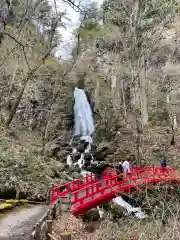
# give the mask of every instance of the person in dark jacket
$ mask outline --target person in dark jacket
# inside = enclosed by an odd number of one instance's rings
[[[117,175],[119,175],[123,173],[123,167],[121,162],[120,161],[116,168],[117,170]],[[122,181],[123,177],[122,176],[118,176],[117,179],[118,182]]]
[[[165,156],[162,157],[161,166],[162,168],[166,168],[167,166],[167,161]]]

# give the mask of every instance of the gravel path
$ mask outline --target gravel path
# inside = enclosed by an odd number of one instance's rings
[[[27,206],[16,208],[13,210],[5,214],[1,215],[0,216],[0,240],[29,240],[34,226],[39,219],[45,214],[48,208],[48,206],[44,205],[34,205],[32,206]]]

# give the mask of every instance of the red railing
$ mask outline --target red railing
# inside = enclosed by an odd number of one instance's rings
[[[117,192],[132,191],[136,189],[140,186],[145,186],[148,184],[157,184],[158,182],[171,181],[180,181],[180,176],[175,169],[169,168],[165,168],[165,169],[152,166],[141,168],[137,167],[133,168],[131,173],[127,174],[128,175],[123,174],[117,175],[116,169],[109,169],[104,171],[102,175],[102,180],[99,182],[94,174],[88,176],[81,179],[74,180],[68,183],[61,185],[52,187],[51,200],[51,205],[59,197],[68,195],[70,192],[72,195],[71,201],[72,207],[71,212],[75,215],[81,214],[90,209],[99,205],[104,201],[108,201],[115,197]]]
[[[91,184],[98,181],[96,175],[94,174],[90,174],[92,175],[89,175],[80,179],[76,179],[71,181],[71,182],[59,185],[54,185],[54,186],[51,190],[51,201],[53,202],[59,197],[64,196],[79,189]],[[108,178],[108,177],[113,175],[117,175],[117,170],[115,169],[107,169],[109,170],[105,170],[102,175],[102,179],[104,179]]]
[[[54,186],[51,190],[51,201],[54,202],[58,197],[67,195],[68,194],[79,189],[84,187],[97,181],[96,178],[95,174],[94,174],[87,176],[80,179],[76,179],[71,181],[71,182],[59,185],[54,185]]]
[[[103,202],[108,201],[115,197],[117,192],[132,191],[136,189],[140,186],[147,186],[147,184],[157,184],[158,182],[171,181],[180,181],[180,177],[174,169],[166,169],[151,167],[146,167],[146,168],[133,171],[129,174],[125,176],[124,174],[119,175],[115,175],[96,183],[87,186],[72,193],[72,206],[71,213],[75,215],[79,215],[92,208],[97,206]]]

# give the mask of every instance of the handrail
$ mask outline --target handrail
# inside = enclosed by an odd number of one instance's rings
[[[71,193],[71,203],[72,207],[71,211],[74,215],[78,215],[99,204],[106,200],[110,200],[116,196],[116,191],[132,191],[136,189],[140,186],[145,186],[148,184],[157,184],[158,182],[171,181],[180,181],[180,175],[175,169],[171,168],[164,168],[152,166],[148,166],[143,168],[139,168],[138,166],[133,168],[131,172],[127,174],[121,174],[117,175],[116,169],[108,169],[103,172],[101,181],[97,181],[95,174],[90,175],[81,179],[74,180],[68,183],[62,185],[56,186],[52,188],[51,201],[55,201],[59,197],[65,196]],[[60,191],[64,188],[64,191]]]
[[[51,200],[54,201],[58,198],[58,197],[67,195],[69,193],[77,190],[83,187],[89,185],[87,184],[92,184],[92,183],[97,181],[96,176],[95,174],[90,174],[92,175],[89,175],[80,179],[75,179],[70,182],[56,186],[52,187],[51,192]]]
[[[93,206],[97,206],[98,203],[106,199],[112,199],[117,191],[122,191],[133,190],[140,186],[145,185],[149,183],[155,184],[162,181],[169,181],[176,180],[180,181],[180,175],[178,179],[174,174],[175,173],[173,169],[166,169],[150,167],[146,168],[147,172],[142,169],[132,172],[126,176],[122,174],[118,175],[111,176],[108,178],[93,184],[87,186],[72,193],[72,207],[71,212],[76,215],[80,214],[82,211],[90,209]],[[120,182],[117,181],[120,176],[123,180]]]

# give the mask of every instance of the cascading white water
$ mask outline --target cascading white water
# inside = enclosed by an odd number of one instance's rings
[[[74,135],[88,136],[92,136],[92,135],[94,132],[94,124],[92,111],[89,103],[84,90],[83,89],[75,88],[74,93],[75,104],[74,105],[74,114],[75,124],[74,129],[75,127],[75,131]]]
[[[132,206],[128,203],[120,196],[117,197],[112,200],[113,204],[114,203],[121,206],[122,207],[126,209],[128,214],[134,214],[135,217],[139,219],[143,219],[147,217],[147,215],[142,211],[140,207],[134,207]]]
[[[83,152],[82,151],[80,157],[77,161],[73,162],[73,155],[74,155],[78,152],[76,148],[73,148],[71,155],[67,155],[67,163],[70,167],[74,167],[78,165],[81,170],[81,175],[84,176],[92,173],[83,170],[83,167],[85,163],[84,158],[84,154],[86,153],[90,153],[91,149],[91,146],[93,142],[91,135],[92,136],[94,132],[94,124],[92,111],[85,92],[84,90],[76,87],[74,91],[74,98],[75,102],[73,110],[74,110],[74,123],[75,121],[74,128],[74,137],[79,136],[81,136],[79,140],[88,143],[85,148]],[[93,157],[92,155],[92,159],[90,163],[94,162],[93,161]]]

